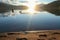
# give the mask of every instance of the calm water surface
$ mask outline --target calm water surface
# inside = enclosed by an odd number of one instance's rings
[[[9,32],[16,31],[14,32],[19,31],[33,30],[53,30],[56,29],[54,30],[60,29],[60,16],[55,16],[57,15],[47,12],[42,12],[35,14],[31,16],[30,14],[21,14],[15,11],[14,13],[9,12],[5,13],[0,13],[0,32]]]

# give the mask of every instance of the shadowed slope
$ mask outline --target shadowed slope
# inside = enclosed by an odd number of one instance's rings
[[[3,13],[11,11],[12,9],[17,10],[27,10],[28,8],[28,7],[23,5],[17,6],[12,5],[0,2],[0,13]]]
[[[60,15],[60,1],[55,1],[51,3],[44,6],[44,10],[45,10],[51,13],[56,15]]]

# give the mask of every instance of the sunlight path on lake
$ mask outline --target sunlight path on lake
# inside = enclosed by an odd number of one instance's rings
[[[27,30],[31,30],[32,28],[31,27],[32,23],[32,19],[35,12],[34,7],[35,9],[36,2],[35,4],[36,0],[28,0],[28,4],[26,5],[30,8],[26,11],[31,12],[29,14],[30,16],[28,21]]]

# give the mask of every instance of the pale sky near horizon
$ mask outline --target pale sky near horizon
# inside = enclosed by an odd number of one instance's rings
[[[45,3],[49,3],[54,1],[56,0],[37,0],[38,2]],[[18,0],[21,1],[27,1],[25,0]]]
[[[38,2],[43,3],[49,3],[54,1],[56,0],[37,0]],[[17,2],[24,1],[28,1],[26,0],[13,0],[12,1],[16,2],[19,1]],[[1,1],[6,1],[7,3],[7,0],[0,0]]]

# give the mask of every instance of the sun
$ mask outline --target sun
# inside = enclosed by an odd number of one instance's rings
[[[30,8],[26,11],[30,12],[30,14],[33,14],[35,12],[34,8],[35,10],[36,0],[26,0],[28,1],[27,6]]]

